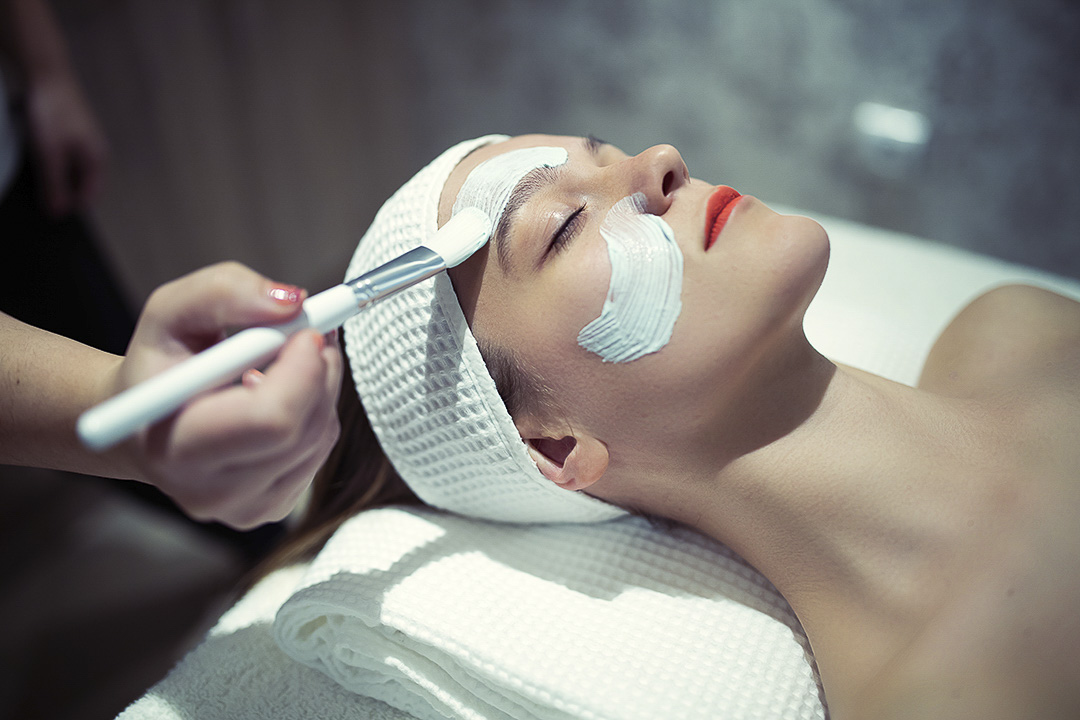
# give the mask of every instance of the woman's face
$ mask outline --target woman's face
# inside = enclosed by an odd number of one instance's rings
[[[707,226],[707,205],[717,186],[691,178],[681,155],[671,146],[658,144],[633,157],[610,145],[573,137],[529,135],[482,148],[466,157],[449,176],[440,201],[439,224],[445,223],[466,177],[482,161],[518,148],[541,146],[565,147],[569,158],[514,214],[501,254],[490,244],[450,274],[473,334],[482,342],[511,350],[547,384],[566,428],[591,434],[606,445],[615,469],[623,462],[642,462],[665,448],[677,453],[701,453],[721,443],[720,430],[738,423],[735,413],[756,366],[796,338],[802,339],[802,316],[824,274],[829,244],[822,228],[807,218],[778,215],[752,196],[741,197],[715,239]],[[682,306],[669,341],[661,350],[629,362],[606,362],[577,343],[580,330],[601,314],[612,272],[607,243],[599,229],[614,204],[636,192],[645,195],[645,212],[661,217],[670,227],[683,256]],[[527,438],[522,418],[515,418]]]

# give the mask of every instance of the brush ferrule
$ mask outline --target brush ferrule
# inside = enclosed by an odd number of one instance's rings
[[[346,283],[353,289],[359,308],[429,278],[447,268],[441,255],[426,247],[420,246]]]

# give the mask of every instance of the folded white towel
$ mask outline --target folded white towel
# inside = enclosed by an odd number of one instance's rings
[[[361,697],[344,689],[324,675],[293,661],[276,646],[271,634],[271,624],[275,613],[303,576],[303,567],[279,570],[266,577],[221,618],[200,645],[191,652],[167,676],[121,714],[117,720],[346,720],[411,720],[411,716],[371,698]]]
[[[805,719],[825,717],[804,635],[785,601],[761,575],[719,544],[687,530],[661,531],[636,517],[595,525],[521,527],[477,522],[422,509],[388,509],[361,513],[338,530],[276,617],[275,638],[286,653],[360,694],[373,696],[422,718],[736,718]]]

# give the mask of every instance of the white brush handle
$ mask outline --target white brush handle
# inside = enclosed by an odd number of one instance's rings
[[[303,310],[295,320],[282,325],[250,328],[242,331],[155,376],[128,389],[83,413],[77,421],[77,433],[84,444],[93,450],[102,451],[127,438],[141,428],[165,418],[194,396],[234,379],[246,370],[266,362],[282,347],[291,335],[309,327],[323,334],[339,326],[358,311],[357,297],[351,287],[341,284],[308,298],[303,304]]]

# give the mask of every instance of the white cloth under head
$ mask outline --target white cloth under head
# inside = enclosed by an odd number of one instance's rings
[[[620,509],[586,495],[561,489],[539,472],[499,395],[465,319],[447,273],[377,302],[346,322],[343,329],[347,354],[359,396],[382,448],[402,478],[425,503],[463,515],[507,522],[598,522],[626,514]],[[352,279],[426,242],[437,230],[438,202],[448,175],[467,154],[482,146],[508,138],[499,134],[457,143],[414,176],[384,204],[358,246],[345,278]]]
[[[351,691],[374,697],[424,720],[448,718],[499,720],[568,720],[572,718],[713,720],[824,720],[825,712],[805,636],[789,606],[762,576],[720,544],[684,528],[661,533],[639,517],[598,524],[520,526],[479,522],[425,509],[388,508],[360,513],[338,529],[277,615],[274,630],[277,643],[291,657],[326,674]]]

